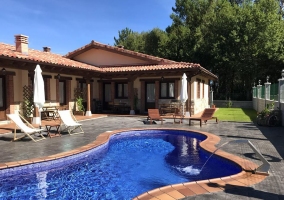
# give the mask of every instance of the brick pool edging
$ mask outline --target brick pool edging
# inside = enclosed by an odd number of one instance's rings
[[[225,177],[206,180],[196,181],[178,184],[170,185],[152,190],[144,193],[134,198],[136,200],[144,200],[148,199],[159,200],[159,199],[166,200],[172,200],[184,198],[184,197],[213,192],[223,191],[225,189],[233,187],[244,187],[252,185],[264,180],[267,174],[252,174],[253,169],[257,168],[257,165],[249,161],[228,153],[221,150],[218,150],[215,154],[230,160],[236,163],[242,167],[243,171],[235,175]],[[199,144],[204,149],[209,152],[213,152],[217,149],[215,146],[221,139],[217,136],[207,132],[188,130],[190,129],[164,128],[133,128],[131,129],[123,129],[111,131],[107,131],[97,136],[96,140],[88,144],[78,148],[69,151],[56,154],[48,156],[26,160],[16,161],[14,162],[0,163],[0,170],[3,169],[12,168],[20,166],[54,160],[78,154],[92,149],[108,142],[111,136],[121,132],[127,131],[140,130],[177,130],[188,131],[202,134],[208,137]]]

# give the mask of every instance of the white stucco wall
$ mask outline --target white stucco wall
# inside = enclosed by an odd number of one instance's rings
[[[74,61],[75,60],[90,64],[97,66],[104,65],[115,65],[113,66],[122,65],[127,65],[131,64],[135,65],[140,64],[146,64],[150,62],[132,57],[127,56],[120,54],[107,51],[100,49],[90,49],[90,50],[83,53],[79,55],[74,57]]]
[[[191,101],[193,104],[193,114],[195,114],[203,111],[204,109],[209,107],[209,84],[208,86],[209,79],[201,76],[196,76],[191,79],[192,84],[191,85]],[[197,90],[198,84],[197,79],[199,79],[202,81],[205,81],[204,86],[204,93],[203,91],[203,84],[201,81],[200,87],[200,97],[202,98],[197,98]],[[204,97],[203,95],[204,94]]]

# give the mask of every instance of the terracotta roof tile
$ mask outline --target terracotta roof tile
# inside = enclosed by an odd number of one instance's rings
[[[69,53],[64,56],[70,58],[71,58],[91,48],[95,48],[99,47],[106,50],[110,50],[124,53],[125,54],[132,55],[143,58],[146,58],[150,60],[162,62],[167,63],[177,63],[174,61],[163,58],[153,56],[137,52],[114,46],[107,45],[94,41],[90,41],[92,42],[88,44]]]
[[[7,44],[0,43],[0,57],[14,58],[21,60],[32,61],[69,67],[81,69],[85,69],[92,70],[100,72],[124,72],[145,71],[162,70],[169,69],[167,70],[175,69],[179,69],[194,68],[198,69],[207,74],[213,77],[218,78],[214,74],[202,67],[198,64],[182,62],[178,62],[161,58],[140,53],[120,48],[102,44],[92,41],[91,43],[76,50],[70,53],[65,56],[48,52],[38,51],[40,50],[29,49],[28,55],[23,54],[15,51],[15,46]],[[118,52],[125,52],[129,55],[136,55],[140,57],[144,57],[150,60],[160,61],[156,64],[150,65],[144,65],[114,66],[107,66],[99,67],[83,63],[73,60],[69,58],[73,55],[89,48],[91,48],[94,46],[98,46],[109,49],[114,50]]]
[[[29,51],[28,55],[23,54],[19,52],[17,52],[15,46],[7,44],[1,43],[0,44],[0,56],[19,59],[34,61],[39,62],[50,64],[55,64],[55,65],[72,67],[77,68],[88,69],[97,71],[101,71],[102,70],[98,67],[90,65],[76,61],[66,58],[61,55],[48,52],[38,51],[40,50],[29,49]]]

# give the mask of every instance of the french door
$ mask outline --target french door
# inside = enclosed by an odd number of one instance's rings
[[[5,82],[5,76],[0,76],[0,120],[6,120],[6,97]]]
[[[146,91],[145,92],[146,96],[145,103],[145,110],[147,113],[148,109],[155,108],[155,83],[146,83],[146,88],[145,86]]]

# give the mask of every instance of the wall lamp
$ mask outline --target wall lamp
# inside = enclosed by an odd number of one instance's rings
[[[162,82],[164,79],[163,75],[161,78]]]
[[[58,80],[59,80],[61,76],[60,75],[59,73],[57,76]]]
[[[2,68],[2,74],[5,75],[6,73],[6,69],[4,68]]]

